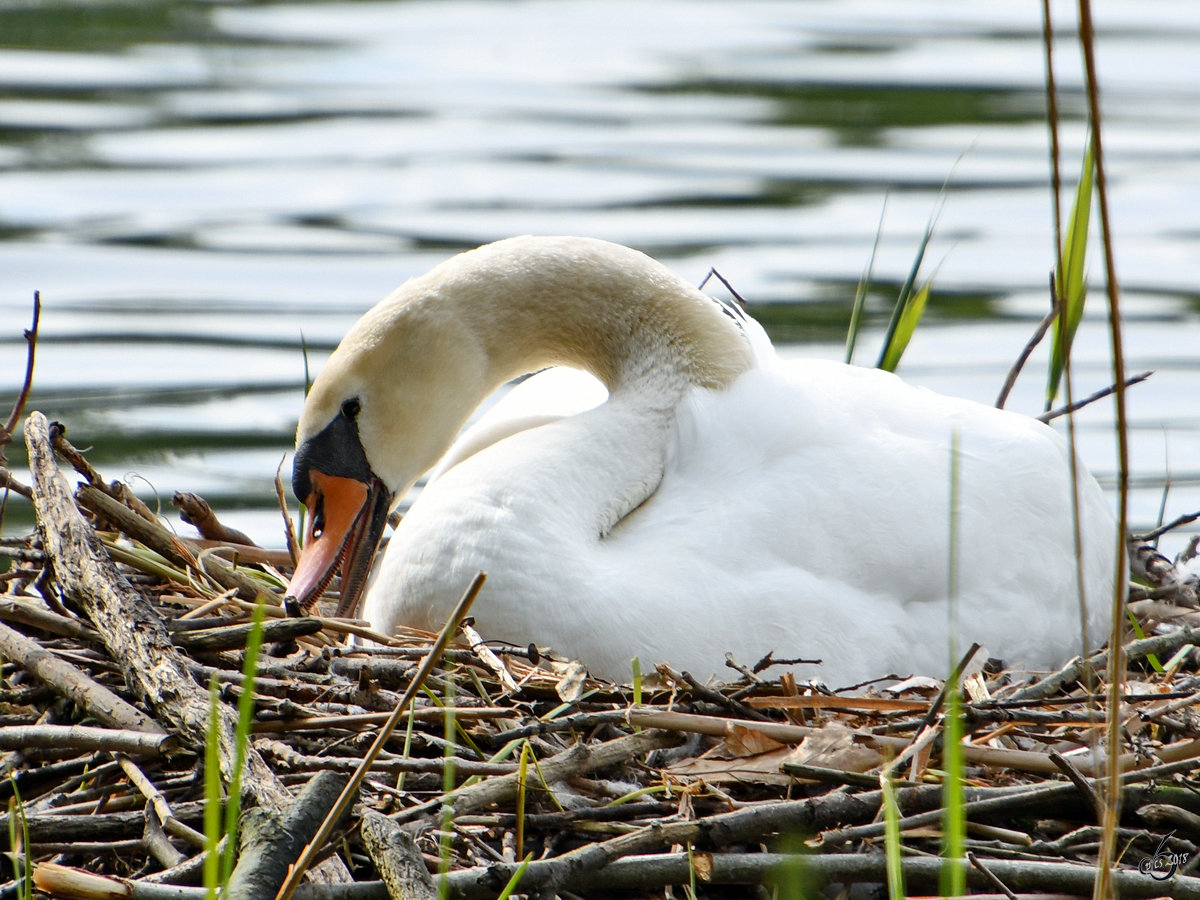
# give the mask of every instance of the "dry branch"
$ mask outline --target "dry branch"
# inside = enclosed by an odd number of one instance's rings
[[[321,772],[311,779],[286,814],[261,809],[248,811],[243,819],[240,861],[234,870],[228,888],[229,897],[241,898],[273,898],[285,880],[289,867],[310,840],[348,782],[348,776],[330,772]]]
[[[886,879],[883,854],[805,856],[799,864],[794,857],[771,853],[704,854],[705,882],[717,884],[762,884],[782,876],[809,878],[820,883],[879,883]],[[556,885],[571,891],[649,889],[671,884],[688,884],[690,868],[696,865],[685,853],[643,855],[620,859],[602,869],[576,874],[560,882],[554,860],[531,862],[521,881],[521,890],[543,889]],[[988,869],[1013,889],[1028,892],[1057,892],[1075,895],[1090,894],[1095,881],[1095,871],[1090,867],[1069,862],[1022,861],[989,859]],[[499,864],[489,867],[450,874],[451,896],[463,900],[481,900],[494,897],[516,868],[515,864]],[[902,861],[907,887],[920,890],[937,890],[943,859],[906,858]],[[1122,898],[1150,898],[1163,896],[1163,885],[1140,872],[1118,872],[1114,883]],[[1200,900],[1200,879],[1176,876],[1171,883],[1171,896],[1180,900]],[[961,859],[953,861],[967,870],[967,884],[974,887],[992,887],[992,881]]]
[[[410,837],[391,819],[368,809],[363,815],[362,830],[365,845],[382,877],[392,900],[434,900],[438,896],[436,886],[417,847]]]
[[[7,460],[3,451],[4,447],[11,442],[13,432],[24,411],[32,386],[36,354],[36,349],[41,308],[40,291],[34,291],[32,323],[30,328],[24,331],[24,338],[27,343],[27,352],[26,367],[21,389],[6,422],[0,429],[0,466],[7,466]]]
[[[32,725],[0,727],[0,749],[54,748],[70,751],[87,751],[102,750],[140,755],[159,755],[174,741],[169,734],[82,726]]]
[[[157,722],[75,667],[43,649],[36,643],[5,625],[0,624],[0,652],[7,659],[15,662],[31,674],[102,721],[113,727],[166,736],[166,732]],[[45,613],[58,619],[53,613]]]
[[[245,545],[253,547],[255,542],[244,533],[221,523],[215,513],[204,499],[193,493],[176,491],[173,495],[172,503],[178,510],[182,521],[195,527],[200,533],[203,539]]]

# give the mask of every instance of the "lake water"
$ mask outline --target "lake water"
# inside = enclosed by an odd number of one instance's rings
[[[276,547],[282,540],[271,479],[290,447],[304,384],[304,344],[314,371],[355,318],[398,283],[460,249],[516,233],[579,233],[644,248],[697,283],[713,265],[757,306],[787,353],[840,357],[851,300],[883,220],[868,322],[857,361],[873,363],[888,311],[932,215],[938,219],[924,269],[936,292],[900,370],[911,381],[989,402],[1046,307],[1052,244],[1039,2],[708,2],[573,0],[309,3],[14,2],[0,5],[0,415],[20,383],[32,291],[41,290],[44,306],[33,407],[59,419],[108,477],[129,477],[147,500],[188,489],[208,497],[231,524]],[[1130,393],[1134,526],[1153,524],[1169,479],[1168,517],[1200,508],[1200,5],[1187,0],[1096,5],[1113,227],[1126,321],[1128,369],[1157,372]],[[1064,170],[1073,182],[1082,158],[1085,106],[1070,3],[1057,4]],[[1076,352],[1075,390],[1080,396],[1111,383],[1099,254],[1092,254],[1093,303]],[[1079,416],[1081,451],[1107,487],[1116,480],[1110,404],[1101,402]],[[1046,353],[1035,354],[1008,407],[1040,412]],[[29,511],[10,502],[5,533],[26,529]]]

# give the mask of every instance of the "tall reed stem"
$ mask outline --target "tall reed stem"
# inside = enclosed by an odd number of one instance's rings
[[[1120,812],[1120,716],[1116,714],[1119,707],[1125,662],[1120,635],[1122,616],[1124,579],[1120,577],[1126,568],[1126,550],[1124,537],[1128,529],[1129,458],[1125,390],[1125,367],[1121,327],[1121,309],[1107,193],[1107,185],[1095,51],[1095,33],[1090,0],[1079,0],[1080,37],[1085,67],[1089,113],[1092,125],[1095,156],[1096,181],[1104,256],[1113,366],[1116,389],[1114,394],[1117,432],[1119,508],[1118,517],[1117,579],[1112,600],[1113,609],[1108,676],[1108,784],[1099,870],[1093,895],[1096,900],[1102,900],[1112,895],[1111,869],[1115,853],[1116,828]]]

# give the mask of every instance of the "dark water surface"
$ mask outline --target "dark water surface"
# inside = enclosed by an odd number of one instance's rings
[[[401,281],[460,249],[516,233],[580,233],[646,249],[697,282],[714,265],[752,301],[786,352],[839,357],[852,298],[883,214],[869,326],[858,361],[873,362],[891,298],[907,273],[929,217],[941,209],[925,265],[936,293],[901,370],[910,380],[989,402],[1046,306],[1052,244],[1039,2],[701,2],[577,0],[306,3],[10,2],[0,5],[0,379],[6,399],[21,382],[30,297],[39,288],[45,304],[33,406],[60,420],[109,477],[130,477],[146,498],[196,490],[263,542],[281,543],[271,477],[290,445],[303,394],[305,341],[314,371],[354,318]],[[1154,521],[1167,475],[1169,515],[1200,509],[1200,4],[1153,1],[1097,5],[1113,224],[1125,305],[1128,366],[1158,373],[1131,394],[1135,525]],[[1068,179],[1078,171],[1084,138],[1080,64],[1064,2],[1057,62]],[[1092,255],[1093,309],[1081,332],[1075,389],[1084,394],[1110,383],[1099,255]],[[1116,473],[1108,403],[1080,416],[1080,442],[1088,462],[1110,486]],[[1036,354],[1009,407],[1038,412],[1046,355]],[[10,503],[5,532],[23,529],[29,512]]]

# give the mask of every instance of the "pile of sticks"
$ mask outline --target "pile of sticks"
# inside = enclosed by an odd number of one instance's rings
[[[942,866],[944,691],[933,679],[891,677],[836,693],[730,659],[730,684],[702,684],[664,664],[632,688],[590,680],[578,664],[549,658],[535,648],[487,648],[465,620],[440,634],[371,635],[363,623],[325,618],[287,619],[278,606],[289,554],[177,536],[120,485],[106,484],[56,428],[35,412],[24,422],[38,530],[2,546],[9,561],[0,602],[0,761],[9,845],[2,897],[21,897],[29,885],[57,897],[200,898],[215,836],[205,837],[205,812],[237,800],[244,809],[229,897],[498,897],[516,880],[515,894],[541,897],[836,896],[841,886],[886,883],[881,772],[887,772],[899,806],[903,871],[909,891],[935,891]],[[1101,823],[1108,807],[1104,738],[1108,722],[1102,654],[1041,678],[969,665],[961,674],[966,858],[950,861],[982,897],[1091,896],[1101,853]],[[1190,776],[1200,761],[1200,678],[1195,673],[1196,612],[1160,557],[1145,550],[1135,556],[1160,586],[1140,592],[1134,608],[1158,635],[1126,644],[1127,676],[1118,707],[1122,780],[1113,889],[1123,897],[1200,897],[1200,878],[1192,876],[1200,837],[1200,794]],[[252,683],[254,721],[239,738],[236,705],[252,684],[244,668],[251,614],[261,601],[267,606]],[[68,460],[84,482],[71,488],[58,460]],[[349,635],[372,638],[378,646],[347,645]]]

